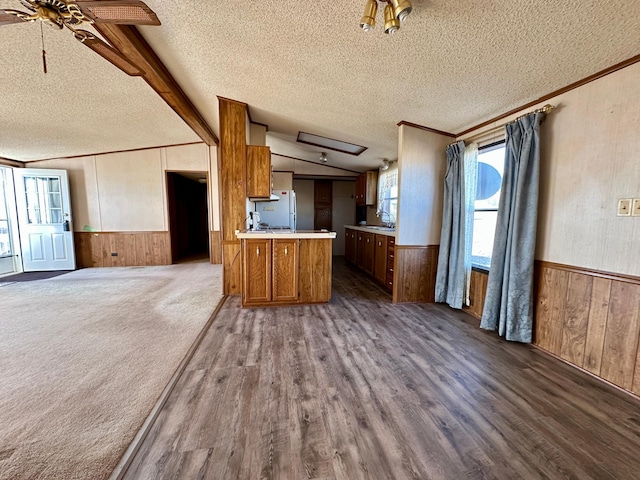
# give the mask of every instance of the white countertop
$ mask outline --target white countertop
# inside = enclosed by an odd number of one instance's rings
[[[350,229],[372,233],[395,237],[396,233],[395,229],[391,229],[387,227],[383,227],[367,225],[346,225],[343,227]]]
[[[323,230],[300,230],[278,229],[274,230],[264,229],[266,230],[236,231],[237,238],[242,239],[252,238],[261,239],[285,238],[294,239],[331,239],[336,238],[336,232]]]

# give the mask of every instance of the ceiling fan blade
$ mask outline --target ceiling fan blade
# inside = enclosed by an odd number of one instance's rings
[[[11,24],[16,23],[23,23],[24,19],[16,15],[10,14],[5,12],[4,10],[0,9],[0,26],[3,25]]]
[[[77,40],[78,40],[99,55],[130,76],[142,76],[145,72],[139,67],[130,61],[115,49],[93,35],[89,32],[82,30],[77,30],[74,32]]]
[[[92,1],[78,0],[74,2],[80,9],[84,15],[92,20],[96,23],[115,24],[142,25],[160,25],[161,23],[156,15],[144,2],[136,0],[114,0]]]

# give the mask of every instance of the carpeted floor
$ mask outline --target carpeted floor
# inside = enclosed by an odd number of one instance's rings
[[[186,353],[221,299],[221,267],[202,262],[159,267],[133,267],[84,269],[53,278],[5,285],[0,290],[0,479],[104,479],[108,477],[133,438]]]

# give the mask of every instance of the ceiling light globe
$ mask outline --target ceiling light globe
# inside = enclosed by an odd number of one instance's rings
[[[365,7],[364,13],[360,21],[360,27],[366,32],[372,30],[375,26],[375,19],[377,12],[377,8],[378,8],[376,0],[367,0]]]
[[[391,5],[387,4],[384,11],[384,16],[385,22],[384,29],[385,33],[389,34],[393,34],[398,30],[400,26],[400,22],[396,17],[394,13],[393,9]]]
[[[408,0],[391,0],[393,11],[395,15],[400,22],[404,22],[412,10],[412,3]]]

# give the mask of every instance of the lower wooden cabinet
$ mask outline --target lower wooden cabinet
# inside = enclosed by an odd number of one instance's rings
[[[331,297],[332,249],[331,239],[250,239],[242,239],[242,306],[283,305],[305,303],[324,303],[329,301]]]
[[[243,276],[243,303],[263,303],[271,301],[271,260],[272,256],[271,249],[271,240],[267,239],[249,239],[244,241],[243,256],[243,263],[244,267]]]
[[[366,232],[364,235],[364,265],[363,267],[366,273],[373,275],[374,273],[375,257],[374,259],[375,251],[375,234]]]
[[[345,257],[346,261],[353,264],[356,263],[356,252],[357,246],[356,231],[351,229],[345,229]]]
[[[298,247],[299,241],[295,239],[288,239],[284,240],[272,240],[272,298],[274,302],[288,301],[291,302],[298,300],[298,259],[299,261]]]
[[[391,236],[367,232],[345,228],[345,257],[346,261],[357,266],[369,274],[373,276],[376,281],[385,287],[389,292],[393,290],[394,259],[395,257],[395,238]]]
[[[387,236],[383,235],[375,235],[375,261],[374,276],[377,281],[381,283],[385,284],[387,276]]]

